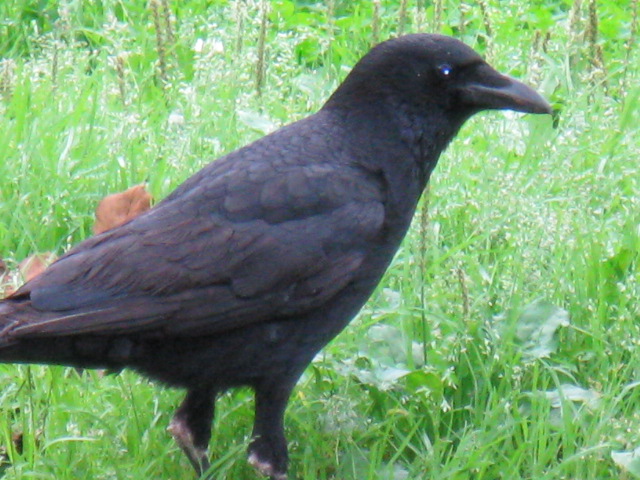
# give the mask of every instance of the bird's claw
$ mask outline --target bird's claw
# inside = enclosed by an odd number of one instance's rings
[[[176,442],[186,455],[198,475],[200,476],[207,471],[210,466],[206,449],[199,448],[194,443],[192,434],[185,423],[179,419],[174,417],[167,429],[174,438]]]
[[[270,480],[287,480],[287,474],[280,472],[276,472],[274,467],[269,461],[261,460],[255,452],[254,452],[249,455],[248,459],[248,463],[254,468],[262,475],[270,478]]]

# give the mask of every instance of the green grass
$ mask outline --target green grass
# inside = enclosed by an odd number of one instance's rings
[[[378,290],[357,318],[310,366],[293,395],[286,420],[292,460],[291,477],[307,480],[388,479],[638,479],[638,465],[617,465],[611,453],[640,447],[640,272],[640,139],[636,0],[598,2],[596,36],[588,2],[544,1],[486,0],[482,2],[439,2],[418,8],[408,1],[404,31],[437,31],[458,36],[485,54],[496,67],[538,87],[559,111],[556,119],[487,112],[469,122],[442,158],[411,231]],[[175,43],[165,43],[166,75],[160,75],[153,17],[143,1],[61,2],[4,0],[0,7],[0,254],[11,266],[32,253],[52,250],[60,253],[90,235],[95,205],[103,196],[144,181],[158,200],[201,166],[275,128],[316,110],[372,42],[374,7],[371,1],[271,1],[266,36],[265,79],[259,96],[255,84],[260,24],[259,1],[173,1]],[[60,368],[0,365],[0,442],[8,453],[0,475],[6,479],[192,479],[192,472],[165,429],[183,394],[149,382],[130,372],[109,376]],[[211,447],[217,479],[255,478],[244,460],[253,414],[251,392],[241,389],[220,399]],[[401,2],[382,1],[378,26],[380,39],[399,33]],[[17,452],[11,436],[22,432],[23,451]],[[545,325],[553,335],[535,337]]]

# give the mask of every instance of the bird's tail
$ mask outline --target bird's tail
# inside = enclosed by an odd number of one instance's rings
[[[0,349],[4,347],[10,343],[10,332],[12,328],[16,323],[16,320],[14,319],[12,314],[14,310],[11,306],[11,303],[3,300],[4,301],[0,301]]]
[[[20,316],[21,305],[8,299],[0,300],[0,363],[38,363],[37,356],[32,353],[30,348],[25,348],[21,341],[13,336],[12,332],[20,323]]]
[[[73,339],[69,337],[31,338],[23,339],[12,334],[14,329],[36,316],[36,312],[31,306],[29,301],[14,301],[10,299],[0,300],[0,363],[29,363],[80,366],[74,359],[74,352]]]

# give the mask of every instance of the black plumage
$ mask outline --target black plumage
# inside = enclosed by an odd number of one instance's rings
[[[384,42],[364,56],[319,112],[279,130],[212,163],[194,175],[150,211],[124,225],[82,242],[0,304],[0,361],[119,369],[128,367],[173,386],[185,388],[188,394],[171,422],[170,430],[199,473],[205,470],[216,393],[245,384],[256,392],[256,417],[248,459],[263,474],[275,479],[285,479],[288,461],[283,426],[284,411],[293,386],[314,355],[346,325],[371,295],[407,231],[419,198],[442,151],[469,117],[484,109],[506,109],[535,113],[550,113],[548,102],[528,87],[495,71],[471,49],[455,39],[437,35],[415,34]]]

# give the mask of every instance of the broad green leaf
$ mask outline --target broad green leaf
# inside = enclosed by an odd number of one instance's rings
[[[619,466],[624,471],[628,473],[635,478],[640,479],[640,446],[631,451],[611,451],[611,457],[615,464]]]
[[[600,397],[599,393],[593,390],[584,388],[570,384],[563,384],[557,389],[545,392],[546,398],[550,401],[553,408],[560,408],[563,400],[581,403],[592,409],[597,408],[600,402]]]
[[[555,336],[556,331],[561,327],[568,326],[570,322],[568,312],[563,309],[558,307],[543,299],[539,299],[534,301],[525,307],[517,323],[516,337],[521,344],[524,356],[530,358],[542,358],[547,357],[557,349],[557,342]]]
[[[277,128],[277,125],[269,119],[269,118],[254,111],[239,110],[237,113],[239,121],[252,129],[265,134],[271,133],[273,131]]]

